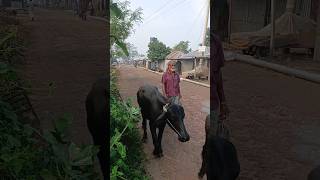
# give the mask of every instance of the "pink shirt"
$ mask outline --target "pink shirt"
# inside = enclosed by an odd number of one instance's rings
[[[175,96],[179,96],[180,94],[180,88],[179,84],[180,82],[180,78],[178,74],[177,73],[173,73],[171,74],[168,72],[164,72],[162,78],[162,82],[164,85],[165,89],[165,93],[170,97]]]

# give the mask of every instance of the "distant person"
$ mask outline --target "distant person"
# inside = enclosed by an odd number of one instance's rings
[[[173,103],[181,105],[181,103],[180,101],[182,97],[181,95],[180,88],[180,77],[178,73],[176,73],[175,68],[175,64],[173,61],[169,61],[168,64],[166,72],[163,73],[162,79],[162,83],[163,87],[162,88],[163,94],[169,102],[173,102]]]
[[[33,14],[34,7],[33,0],[29,0],[29,16],[32,22],[33,20],[34,22],[34,12]]]
[[[218,36],[214,34],[210,34],[210,42],[211,46],[210,51],[211,56],[210,57],[210,86],[211,84],[210,93],[211,97],[210,98],[210,111],[218,112],[219,108],[220,109],[220,113],[219,118],[221,120],[225,119],[229,112],[226,102],[225,94],[224,93],[222,75],[221,69],[224,65],[225,60],[224,56],[223,47],[221,42]]]

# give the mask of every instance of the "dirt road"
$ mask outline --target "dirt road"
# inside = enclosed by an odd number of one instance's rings
[[[167,126],[164,131],[162,143],[163,151],[164,156],[160,159],[155,159],[152,154],[153,148],[152,140],[149,128],[148,129],[148,141],[144,148],[147,158],[146,164],[148,173],[155,179],[163,180],[166,179],[170,180],[197,179],[197,171],[199,170],[201,162],[200,155],[204,140],[204,121],[207,113],[205,108],[209,106],[209,88],[204,87],[186,82],[181,82],[182,103],[186,112],[185,124],[190,137],[190,141],[183,143],[179,142],[176,134]],[[121,95],[126,98],[132,97],[133,102],[137,105],[136,96],[136,92],[140,86],[146,83],[152,84],[161,87],[161,76],[144,70],[140,68],[134,68],[134,66],[120,66],[120,73],[119,86]]]
[[[241,165],[241,171],[239,179],[244,180],[304,180],[314,165],[320,163],[320,112],[320,85],[309,82],[238,62],[228,62],[223,72],[227,99],[231,112],[228,123],[231,132],[232,140],[236,147]],[[152,178],[156,180],[165,179],[190,180],[197,179],[197,173],[201,164],[200,154],[204,139],[204,119],[207,113],[201,111],[204,104],[209,102],[209,89],[183,81],[181,86],[183,98],[183,103],[186,113],[186,126],[192,139],[186,143],[180,143],[172,130],[166,126],[163,141],[164,158],[155,160],[152,154],[153,147],[149,132],[149,140],[144,149],[147,156],[146,168]],[[119,85],[122,96],[127,97],[132,97],[136,104],[135,94],[139,86],[145,83],[155,84],[160,87],[160,76],[138,68],[123,66],[120,69],[120,76]]]
[[[41,121],[41,128],[46,129],[53,127],[50,121],[66,113],[70,113],[73,117],[71,131],[72,139],[78,144],[91,142],[91,137],[87,129],[86,123],[85,100],[87,94],[90,89],[93,82],[99,77],[106,74],[107,67],[106,50],[106,27],[105,22],[95,20],[81,21],[78,17],[64,11],[54,10],[36,9],[34,13],[36,20],[32,22],[26,18],[21,19],[26,31],[27,48],[25,61],[20,68],[21,77],[32,86],[31,101],[40,117]],[[53,84],[52,94],[49,94],[48,88],[49,83]]]

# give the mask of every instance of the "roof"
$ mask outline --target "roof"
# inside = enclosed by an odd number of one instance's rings
[[[167,55],[165,59],[168,60],[174,60],[178,59],[182,56],[185,55],[183,52],[179,51],[174,51],[172,52],[168,55]]]
[[[206,47],[204,54],[201,54],[203,53],[198,50],[194,51],[193,51],[180,57],[179,59],[187,59],[202,58],[209,58],[210,56],[210,47]]]

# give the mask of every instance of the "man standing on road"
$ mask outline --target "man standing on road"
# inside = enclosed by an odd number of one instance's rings
[[[210,51],[211,56],[210,57],[210,86],[211,84],[210,93],[210,111],[218,112],[219,108],[220,109],[220,113],[219,118],[221,120],[225,119],[229,112],[226,102],[226,99],[224,93],[222,76],[221,69],[224,65],[224,61],[225,61],[222,44],[218,36],[214,34],[210,33],[210,42],[211,46]]]
[[[179,74],[175,72],[175,64],[173,61],[169,61],[171,62],[168,62],[168,66],[166,72],[163,73],[162,80],[162,88],[163,94],[168,101],[177,104],[181,105],[181,103],[180,101],[182,97],[180,91],[180,87],[179,82],[180,84],[180,79]]]

